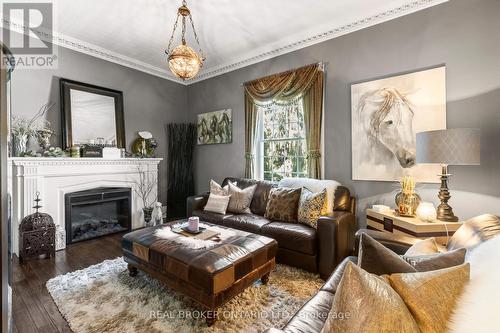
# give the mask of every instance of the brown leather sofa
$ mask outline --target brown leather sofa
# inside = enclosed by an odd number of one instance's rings
[[[278,243],[277,262],[301,268],[311,272],[318,272],[320,276],[326,279],[343,259],[352,253],[354,246],[355,220],[355,201],[346,187],[339,186],[335,193],[333,213],[327,216],[321,216],[318,221],[317,229],[302,224],[268,220],[264,216],[270,190],[278,184],[274,182],[262,181],[240,178],[226,178],[221,185],[225,186],[229,181],[237,182],[238,187],[243,188],[257,184],[250,208],[253,214],[229,214],[223,215],[204,211],[203,209],[208,199],[208,193],[187,198],[187,216],[198,216],[201,220],[220,225],[263,235],[275,239]]]
[[[270,328],[264,333],[317,333],[321,331],[325,323],[332,305],[336,290],[348,261],[357,262],[357,257],[350,256],[341,263],[319,291],[296,313],[283,329]],[[488,214],[476,217],[466,222],[454,235],[451,239],[447,247],[443,247],[442,251],[449,251],[461,248],[473,248],[495,236],[500,237],[500,217]],[[387,247],[399,254],[404,254],[409,247],[415,243],[418,239],[400,235],[396,235],[372,230],[361,229],[356,234],[356,244],[358,244],[361,233],[366,233]]]

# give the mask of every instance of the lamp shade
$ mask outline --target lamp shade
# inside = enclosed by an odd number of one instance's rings
[[[450,165],[480,165],[480,129],[460,128],[458,129],[451,129],[431,131],[417,133],[416,138],[416,163],[436,163]]]

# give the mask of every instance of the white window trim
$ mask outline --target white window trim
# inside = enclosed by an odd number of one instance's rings
[[[256,158],[255,163],[255,173],[257,180],[264,180],[264,136],[263,138],[264,133],[264,129],[263,122],[264,122],[263,109],[259,108],[257,120],[257,128],[256,128],[258,135],[258,142],[255,154]],[[305,140],[305,138],[296,138],[298,139]]]

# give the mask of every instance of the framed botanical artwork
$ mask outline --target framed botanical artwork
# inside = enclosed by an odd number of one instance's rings
[[[216,111],[200,114],[197,115],[197,145],[218,144],[232,143],[232,109],[225,109],[223,110]]]
[[[351,85],[352,159],[352,180],[396,181],[405,176],[411,176],[418,182],[437,182],[440,171],[440,165],[416,164],[416,133],[423,131],[446,129],[446,85],[445,81],[446,71],[445,66],[355,84]]]

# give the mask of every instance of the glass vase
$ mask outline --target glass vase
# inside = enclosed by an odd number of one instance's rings
[[[27,150],[28,139],[28,135],[24,134],[22,134],[14,136],[14,156],[18,157],[23,155]]]
[[[50,139],[54,133],[52,130],[47,129],[43,129],[38,131],[38,142],[43,151],[47,150],[50,146]]]
[[[395,198],[396,203],[397,211],[400,216],[415,217],[417,209],[421,201],[421,199],[418,194],[414,192],[410,193],[399,192]]]
[[[145,224],[146,226],[150,226],[151,220],[152,220],[152,216],[153,208],[151,207],[146,207],[144,208],[143,209],[144,218]]]

